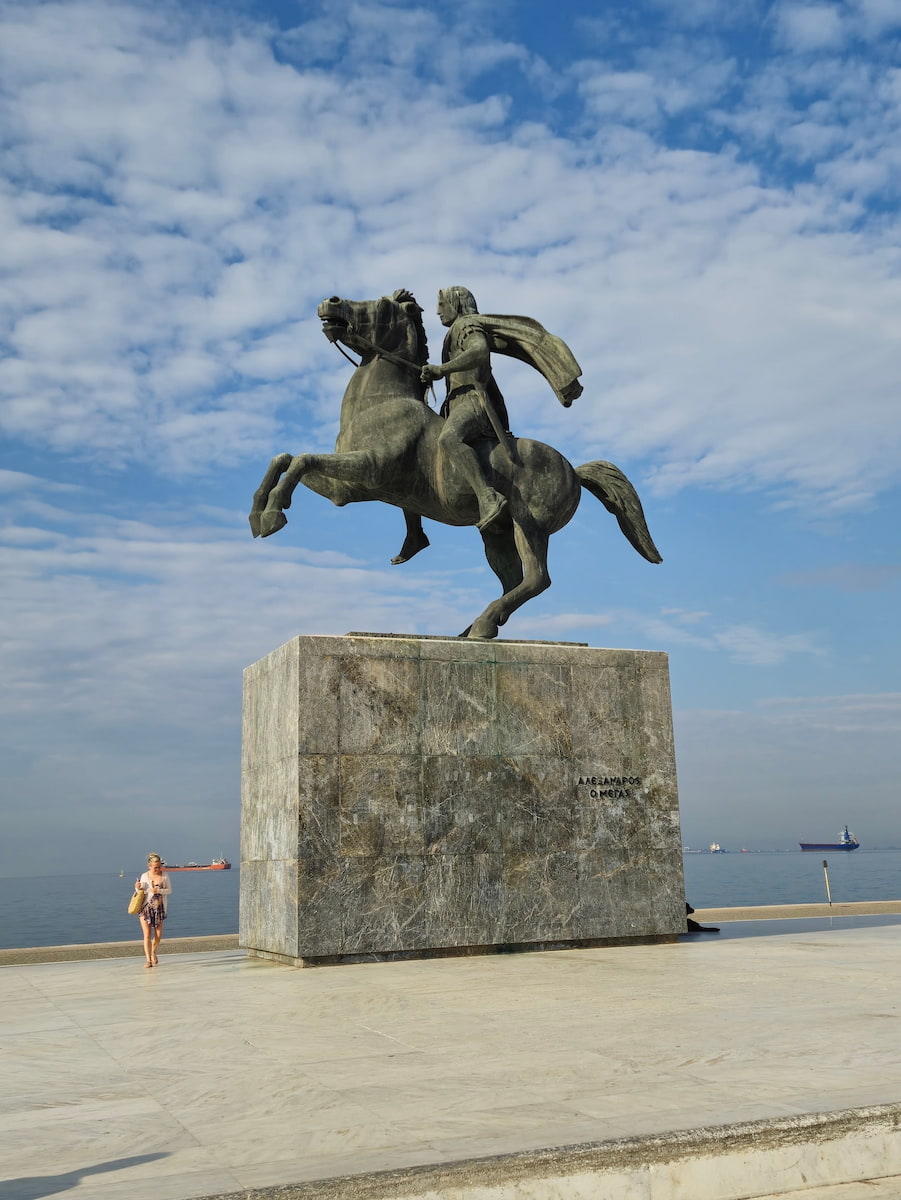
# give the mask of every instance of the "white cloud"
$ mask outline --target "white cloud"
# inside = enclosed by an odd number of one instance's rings
[[[820,51],[840,47],[845,35],[841,7],[836,4],[814,3],[784,3],[776,7],[776,17],[781,41],[791,50],[803,53]]]
[[[602,121],[609,121],[656,125],[660,115],[660,100],[655,80],[646,73],[635,71],[595,71],[584,81],[581,90],[590,110]]]
[[[777,719],[798,727],[816,730],[829,734],[863,734],[869,737],[886,734],[901,735],[901,693],[876,693],[872,694],[853,694],[836,696],[784,697],[771,698],[761,702],[760,709],[764,712],[771,710],[778,715]]]
[[[77,485],[65,484],[49,479],[44,479],[38,476],[25,472],[6,469],[0,469],[0,493],[6,493],[27,492],[34,493],[75,492],[80,490]]]
[[[865,35],[872,38],[880,37],[888,32],[901,26],[901,0],[850,0],[850,8],[857,19],[858,25]]]
[[[599,125],[593,139],[555,136],[540,126],[507,127],[503,98],[469,101],[450,62],[525,61],[523,49],[480,35],[484,61],[465,34],[426,10],[350,6],[340,21],[302,26],[285,37],[320,65],[278,63],[261,25],[85,0],[64,5],[9,6],[6,113],[19,138],[3,160],[17,184],[5,197],[0,229],[16,270],[9,295],[11,355],[0,374],[7,433],[73,452],[143,456],[167,470],[255,455],[272,439],[277,410],[334,421],[333,372],[312,313],[325,291],[371,292],[412,285],[424,303],[450,270],[473,284],[484,305],[533,311],[570,339],[585,367],[586,396],[563,420],[534,378],[513,401],[519,427],[595,453],[653,457],[658,486],[781,487],[805,503],[859,506],[897,476],[899,421],[894,403],[901,293],[892,218],[868,226],[842,196],[881,186],[891,175],[901,94],[851,61],[794,66],[780,59],[745,80],[745,95],[716,119],[746,133],[753,122],[805,162],[836,151],[805,189],[766,184],[732,151],[674,151],[661,141]],[[620,123],[635,103],[658,115],[706,107],[737,82],[731,59],[716,59],[714,43],[683,41],[645,53],[641,71],[580,62],[570,79]],[[828,4],[778,9],[791,27],[829,29],[838,10]],[[439,74],[418,73],[418,56],[440,36]],[[800,81],[820,98],[796,111],[790,84]]]
[[[605,118],[589,141],[533,125],[507,130],[503,98],[469,101],[453,71],[419,75],[419,55],[441,32],[442,64],[471,55],[474,43],[430,11],[350,7],[336,35],[313,25],[286,36],[327,56],[353,52],[351,74],[275,60],[265,27],[88,0],[12,8],[7,18],[6,115],[17,136],[2,160],[17,185],[6,192],[0,231],[16,269],[7,296],[9,356],[0,371],[6,433],[73,453],[146,457],[167,472],[255,456],[277,439],[278,421],[335,422],[334,368],[313,316],[316,302],[332,290],[358,296],[410,285],[430,311],[432,290],[452,275],[472,285],[485,308],[528,310],[568,337],[585,369],[586,397],[563,419],[537,380],[519,375],[512,403],[516,425],[567,448],[588,444],[594,456],[653,457],[657,486],[776,487],[806,503],[859,506],[896,478],[901,425],[893,395],[901,361],[901,285],[890,219],[869,231],[838,197],[892,172],[890,140],[820,165],[820,183],[793,190],[765,184],[730,151],[677,151],[645,135],[627,137],[606,124],[627,119],[635,103],[648,118],[703,108],[736,80],[730,59],[691,58],[690,42],[648,56],[643,70],[623,73],[583,62],[572,69],[589,108],[603,103]],[[784,90],[766,120],[803,159],[838,146],[836,107],[803,124]],[[779,10],[792,29],[828,29],[834,10],[825,5]],[[522,49],[491,38],[471,71],[497,61],[527,63]],[[867,94],[864,76],[844,82],[846,108]],[[883,87],[878,112],[901,115],[901,97]],[[381,44],[389,22],[398,44]],[[873,139],[879,125],[861,109]]]
[[[779,665],[795,654],[821,656],[826,652],[813,637],[804,633],[774,633],[750,624],[724,624],[708,612],[665,609],[657,614],[621,609],[609,609],[590,613],[556,613],[552,615],[536,614],[526,610],[517,616],[517,630],[521,635],[545,639],[564,637],[573,631],[606,628],[618,644],[634,648],[666,646],[672,648],[689,648],[710,653],[723,653],[730,662],[753,667],[767,667]]]
[[[769,666],[783,662],[789,655],[802,653],[819,655],[823,652],[809,636],[804,634],[772,635],[748,625],[733,625],[713,634],[714,643],[727,652],[733,661],[752,665]]]
[[[410,622],[408,609],[414,596],[419,628],[447,622],[466,589],[445,587],[442,601],[427,599],[435,577],[374,571],[336,554],[314,554],[289,546],[278,551],[227,530],[172,525],[168,529],[97,513],[68,519],[77,529],[54,534],[43,527],[5,530],[1,539],[7,620],[16,633],[4,643],[4,708],[9,717],[28,711],[73,711],[81,722],[99,728],[141,718],[166,727],[186,719],[200,692],[216,679],[238,681],[241,668],[302,628],[311,633],[342,633],[365,624],[389,628]],[[161,710],[159,698],[164,692],[170,699]]]

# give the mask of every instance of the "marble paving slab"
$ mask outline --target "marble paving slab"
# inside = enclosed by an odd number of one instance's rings
[[[144,1195],[173,1200],[560,1146],[901,1102],[901,929],[895,926],[734,940],[361,965],[301,971],[246,957],[239,951],[162,956],[160,967],[146,972],[140,957],[0,968],[0,1194],[13,1200],[32,1200],[59,1192],[104,1200]]]

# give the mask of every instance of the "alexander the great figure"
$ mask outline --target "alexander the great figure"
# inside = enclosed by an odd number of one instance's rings
[[[504,514],[508,501],[488,483],[472,443],[482,438],[495,439],[514,455],[505,401],[491,371],[491,350],[527,361],[545,377],[566,408],[583,391],[578,380],[580,368],[566,345],[531,318],[479,314],[474,295],[464,286],[451,286],[438,292],[437,316],[448,331],[444,340],[441,365],[425,364],[420,375],[423,383],[445,378],[447,391],[440,415],[445,419],[438,443],[440,457],[453,462],[471,485],[479,506],[478,530],[487,530]],[[403,563],[429,544],[418,515],[405,511],[407,533],[402,549],[391,563]]]

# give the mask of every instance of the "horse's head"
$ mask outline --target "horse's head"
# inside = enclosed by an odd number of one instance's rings
[[[400,288],[391,295],[368,301],[355,301],[333,296],[323,301],[318,307],[317,312],[323,324],[323,332],[330,341],[342,343],[358,353],[367,361],[381,351],[391,352],[419,367],[427,361],[428,349],[421,317],[421,309],[410,292]]]

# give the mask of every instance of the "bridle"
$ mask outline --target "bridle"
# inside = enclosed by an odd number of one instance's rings
[[[362,344],[364,348],[374,352],[375,357],[385,359],[399,366],[404,367],[416,372],[421,371],[421,366],[414,363],[390,351],[385,350],[369,339],[358,333],[349,324],[347,332],[353,332],[356,341]],[[356,363],[345,351],[336,338],[333,343],[344,357],[355,367],[359,367],[362,363]]]

